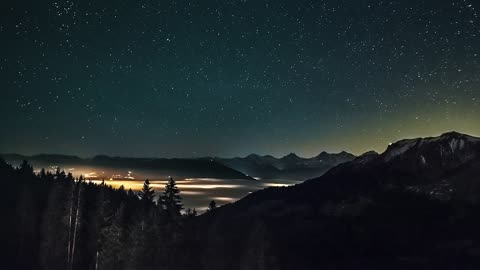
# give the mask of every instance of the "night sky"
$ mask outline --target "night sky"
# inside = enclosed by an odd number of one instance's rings
[[[57,0],[1,1],[0,8],[0,153],[13,152],[26,154],[55,153],[91,156],[97,154],[164,157],[243,156],[250,153],[282,155],[292,152],[305,156],[313,156],[324,150],[336,152],[344,150],[358,154],[373,149],[382,152],[390,142],[409,137],[438,135],[452,130],[480,136],[480,7],[478,1],[464,0],[391,1],[341,0],[314,1],[304,0],[192,0]]]

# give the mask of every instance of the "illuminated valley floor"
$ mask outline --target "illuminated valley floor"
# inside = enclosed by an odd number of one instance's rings
[[[219,206],[228,203],[233,202],[247,195],[252,192],[269,187],[294,185],[299,182],[288,180],[256,180],[258,181],[234,179],[236,180],[226,179],[200,178],[190,178],[182,180],[178,180],[177,185],[181,192],[185,208],[195,208],[200,212],[204,211],[211,200],[215,200]],[[122,184],[126,190],[130,189],[137,191],[141,189],[143,185],[143,181],[139,180],[105,180],[106,184],[118,189]],[[161,193],[164,189],[167,179],[163,180],[150,180],[151,185],[157,194]],[[92,180],[92,182],[99,184],[101,180]]]

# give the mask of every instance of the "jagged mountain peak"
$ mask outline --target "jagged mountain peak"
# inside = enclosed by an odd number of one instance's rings
[[[299,156],[294,153],[291,153],[285,156],[281,158],[283,159],[301,159]]]
[[[327,157],[331,155],[334,155],[332,154],[331,154],[325,151],[323,151],[314,158],[319,159],[321,159],[325,157]]]
[[[352,154],[345,151],[342,151],[338,153],[329,153],[325,151],[323,151],[314,158],[316,159],[322,159],[332,157],[341,157],[354,159],[352,158],[356,157]]]
[[[344,151],[336,154],[331,154],[323,151],[318,159],[317,157],[307,158],[301,157],[294,153],[289,154],[280,158],[269,155],[265,155],[251,154],[243,158],[239,157],[230,159],[217,159],[225,165],[240,171],[248,175],[253,175],[260,178],[277,178],[301,180],[310,179],[321,175],[331,168],[339,164],[353,160],[355,156]]]

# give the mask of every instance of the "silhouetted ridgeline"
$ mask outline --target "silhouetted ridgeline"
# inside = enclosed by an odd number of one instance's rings
[[[238,270],[283,269],[287,270],[338,269],[480,269],[480,139],[457,133],[448,133],[439,137],[407,140],[393,144],[382,154],[371,152],[333,168],[320,177],[292,187],[266,189],[252,194],[234,204],[218,207],[212,201],[206,214],[196,217],[194,211],[187,210],[188,215],[181,215],[181,197],[172,179],[156,205],[152,200],[154,196],[147,181],[139,194],[83,182],[61,172],[35,175],[27,162],[16,170],[0,160],[0,174],[4,189],[2,200],[2,213],[6,218],[2,219],[2,269],[171,269]]]
[[[212,159],[207,158],[189,159],[144,158],[134,158],[112,157],[101,155],[85,159],[74,156],[63,155],[45,154],[30,156],[26,156],[15,154],[0,154],[0,157],[11,163],[19,163],[26,160],[36,168],[41,168],[51,166],[59,166],[63,168],[80,167],[87,167],[91,169],[105,170],[105,168],[116,169],[123,169],[138,170],[147,175],[172,175],[183,178],[212,178],[235,179],[247,179],[252,180],[254,179],[234,169],[228,167]]]
[[[212,264],[211,269],[446,269],[480,269],[480,204],[480,139],[457,133],[448,133],[439,137],[407,140],[392,144],[383,155],[371,152],[336,167],[320,177],[292,187],[272,188],[254,193],[235,203],[220,208],[213,212],[199,217],[200,227],[209,228],[208,232],[202,240],[212,252],[203,254],[202,258]]]
[[[334,154],[323,152],[313,158],[302,158],[292,153],[279,159],[272,156],[261,156],[252,154],[244,158],[234,158],[230,159],[220,158],[175,159],[155,158],[135,158],[113,157],[102,155],[84,159],[76,156],[45,154],[26,156],[15,154],[0,154],[0,157],[13,164],[18,164],[25,159],[36,168],[59,166],[63,168],[85,168],[103,170],[107,168],[114,169],[124,169],[135,170],[136,175],[140,171],[147,175],[174,175],[180,178],[211,178],[234,179],[254,179],[251,177],[257,177],[265,179],[285,179],[304,180],[319,176],[335,166],[353,160],[355,156],[345,152]]]
[[[289,179],[304,180],[313,178],[321,175],[333,167],[345,162],[353,160],[355,156],[349,153],[345,152],[334,154],[323,152],[316,156],[311,158],[303,158],[292,153],[281,158],[276,158],[270,155],[262,156],[252,154],[243,158],[238,158],[240,157],[230,159],[220,158],[215,158],[215,160],[229,167],[251,176],[270,179]]]

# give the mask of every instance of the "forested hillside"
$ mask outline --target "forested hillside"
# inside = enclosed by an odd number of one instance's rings
[[[104,184],[98,185],[85,182],[82,178],[76,179],[60,170],[55,173],[42,171],[39,175],[34,174],[31,166],[26,161],[18,168],[13,168],[0,159],[0,179],[5,191],[2,197],[1,208],[3,213],[1,234],[2,262],[1,269],[127,269],[178,269],[187,268],[195,262],[188,260],[180,260],[172,254],[186,255],[184,246],[194,247],[189,236],[191,229],[187,221],[196,214],[194,210],[187,209],[187,215],[181,215],[182,204],[174,179],[170,180],[163,194],[154,194],[147,180],[142,191],[136,194],[130,190],[126,191],[122,188],[116,190]],[[157,202],[153,201],[156,195],[161,198]]]

